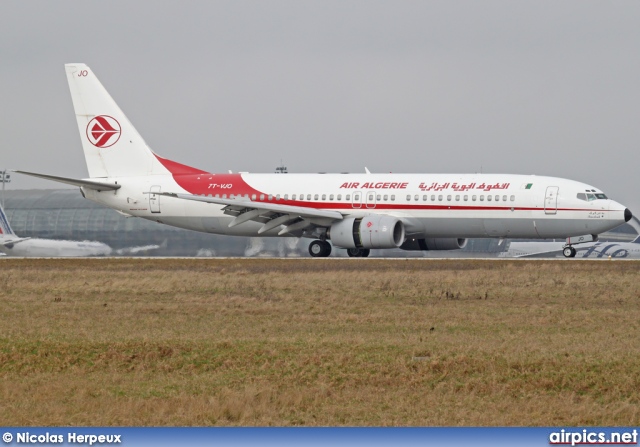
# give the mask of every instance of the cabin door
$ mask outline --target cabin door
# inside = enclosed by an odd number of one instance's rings
[[[361,208],[362,204],[362,193],[359,191],[354,191],[352,195],[352,208]]]
[[[160,197],[157,193],[161,192],[161,186],[155,185],[150,187],[149,202],[149,206],[151,213],[160,213]]]
[[[558,193],[559,187],[555,186],[550,186],[546,188],[545,203],[545,214],[552,215],[557,213],[557,203]]]

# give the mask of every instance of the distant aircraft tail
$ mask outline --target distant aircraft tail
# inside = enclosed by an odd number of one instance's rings
[[[631,242],[633,243],[640,244],[640,235],[639,235]]]
[[[4,210],[0,204],[0,236],[15,236],[15,234],[12,229],[7,218],[5,213]]]
[[[65,64],[66,73],[90,178],[119,177],[164,174],[169,172],[155,155],[89,67],[84,64]]]

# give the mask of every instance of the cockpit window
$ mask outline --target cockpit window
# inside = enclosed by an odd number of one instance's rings
[[[587,198],[585,193],[578,193],[577,195],[577,199],[585,201],[587,201]]]
[[[592,201],[597,199],[596,198],[595,194],[589,193],[587,195],[588,201]]]
[[[597,199],[607,199],[607,196],[605,194],[601,193],[596,193],[595,195]]]

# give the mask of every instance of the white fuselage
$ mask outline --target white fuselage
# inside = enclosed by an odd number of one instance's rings
[[[85,197],[130,215],[188,229],[230,235],[255,236],[262,223],[251,221],[229,228],[233,216],[225,214],[223,205],[183,200],[157,195],[152,192],[167,192],[234,199],[238,198],[255,202],[286,205],[336,211],[346,216],[363,216],[376,213],[393,216],[403,220],[409,236],[437,238],[473,238],[496,237],[523,238],[562,238],[587,234],[599,234],[625,222],[625,206],[607,198],[580,200],[577,194],[604,195],[593,186],[566,179],[539,176],[504,174],[215,174],[201,173],[108,178],[103,179],[123,186],[116,191],[99,191],[83,188]],[[279,233],[276,227],[261,236],[274,236]]]
[[[83,241],[36,239],[32,238],[24,239],[13,237],[19,242],[4,244],[0,243],[0,251],[8,256],[29,257],[78,257],[101,256],[109,256],[113,250],[106,244],[94,241]],[[5,242],[12,238],[4,236],[0,240],[0,242]]]

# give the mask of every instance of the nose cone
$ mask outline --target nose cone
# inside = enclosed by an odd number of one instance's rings
[[[625,222],[629,222],[633,216],[631,212],[627,207],[624,212],[624,216]]]

